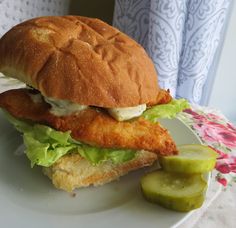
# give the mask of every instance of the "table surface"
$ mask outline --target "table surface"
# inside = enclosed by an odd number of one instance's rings
[[[219,183],[218,185],[213,179],[214,183],[211,183],[210,190],[211,191],[208,196],[203,206],[199,209],[186,221],[179,227],[184,228],[215,228],[219,227],[230,228],[235,228],[236,222],[236,218],[235,214],[236,210],[236,184],[229,186],[226,188],[219,187]]]
[[[211,228],[221,227],[228,228],[235,228],[236,226],[236,218],[235,214],[236,210],[236,185],[235,183],[232,187],[228,187],[227,189],[222,191],[219,195],[207,209],[202,215],[193,227],[196,228],[206,228],[204,227]]]
[[[236,218],[235,214],[236,210],[236,183],[229,184],[225,187],[218,182],[216,180],[217,171],[214,171],[210,187],[204,204],[201,208],[196,210],[194,214],[191,216],[182,224],[178,227],[185,228],[206,228],[204,227],[211,228],[221,227],[228,228],[236,228]],[[187,124],[188,126],[192,128],[205,143],[209,145],[209,142],[202,136],[201,128],[200,131],[196,128],[197,124],[196,120],[206,121],[204,119],[206,116],[208,119],[208,115],[204,116],[206,113],[211,115],[212,113],[216,114],[215,117],[218,116],[220,121],[222,120],[228,123],[228,120],[220,112],[215,110],[208,107],[191,106],[191,111],[177,117]],[[0,73],[0,93],[6,90],[14,88],[23,86],[16,81],[3,78]],[[216,145],[211,141],[210,146]],[[236,137],[236,129],[234,129],[234,133]],[[224,174],[222,178],[227,178]],[[236,146],[232,149],[236,149]]]

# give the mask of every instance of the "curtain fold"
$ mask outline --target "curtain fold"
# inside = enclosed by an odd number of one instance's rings
[[[115,0],[114,18],[113,25],[139,42],[145,48],[155,65],[158,74],[158,78],[160,86],[166,89],[170,89],[172,95],[177,98],[183,97],[189,100],[190,102],[199,104],[203,96],[203,87],[210,72],[209,71],[214,59],[219,43],[223,36],[222,34],[231,1],[229,0],[134,0]]]

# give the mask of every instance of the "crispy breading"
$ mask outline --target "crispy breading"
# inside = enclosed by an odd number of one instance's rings
[[[149,103],[146,105],[151,106],[158,104],[165,104],[169,103],[172,99],[172,97],[171,97],[169,89],[168,90],[160,89],[160,90],[154,102],[153,103]]]
[[[73,138],[82,142],[92,145],[94,145],[105,148],[122,148],[140,150],[144,149],[161,155],[171,155],[177,153],[176,145],[166,129],[162,127],[157,123],[152,123],[142,118],[138,118],[128,121],[119,122],[114,119],[103,110],[94,108],[89,108],[82,111],[77,114],[59,117],[50,113],[50,105],[46,104],[43,100],[38,103],[33,102],[29,92],[27,89],[19,89],[15,90],[11,90],[0,94],[0,107],[6,109],[9,113],[15,117],[28,120],[32,120],[39,123],[45,124],[63,132],[70,130]]]

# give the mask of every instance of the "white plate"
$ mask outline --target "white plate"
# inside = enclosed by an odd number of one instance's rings
[[[146,171],[142,170],[131,173],[117,181],[111,183],[100,187],[93,187],[77,190],[75,198],[69,194],[54,188],[48,178],[42,174],[39,167],[31,169],[30,164],[26,157],[17,155],[16,151],[22,143],[22,139],[19,133],[15,131],[0,113],[0,227],[32,227],[37,228],[58,227],[83,227],[87,228],[94,227],[98,228],[111,227],[127,227],[131,228],[146,227],[159,227],[163,228],[180,225],[191,213],[179,213],[171,211],[145,201],[141,195],[139,185],[140,176]],[[163,125],[169,129],[177,144],[201,143],[197,136],[179,120],[162,120]]]

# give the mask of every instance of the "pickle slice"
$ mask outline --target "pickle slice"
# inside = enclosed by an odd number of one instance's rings
[[[193,175],[189,175],[177,173],[169,173],[165,171],[155,171],[144,176],[141,180],[141,188],[144,196],[149,202],[156,203],[166,208],[182,212],[187,212],[194,209],[201,207],[204,201],[205,193],[207,188],[207,184],[201,175],[197,174]]]
[[[178,146],[179,153],[178,155],[161,157],[159,161],[160,161],[160,164],[164,170],[171,172],[185,173],[192,174],[208,172],[212,170],[215,166],[217,155],[217,153],[213,150],[207,146],[195,144],[190,144],[188,145],[182,145]]]

